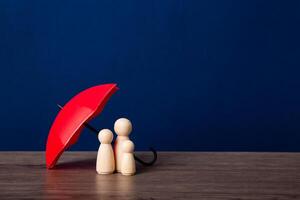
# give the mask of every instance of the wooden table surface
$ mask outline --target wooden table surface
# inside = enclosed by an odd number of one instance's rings
[[[271,200],[300,199],[300,153],[218,153],[196,152],[159,152],[157,164],[149,168],[137,165],[137,175],[130,177],[123,176],[119,174],[107,175],[98,175],[95,170],[96,152],[65,152],[55,170],[45,170],[44,152],[0,152],[0,199],[75,199],[123,199],[139,199],[143,200],[164,199],[221,199],[240,200],[244,199]],[[147,159],[149,153],[138,153],[142,158]]]

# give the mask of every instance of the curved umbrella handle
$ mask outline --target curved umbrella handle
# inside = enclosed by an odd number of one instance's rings
[[[135,155],[134,156],[135,160],[145,166],[150,166],[154,164],[156,162],[157,158],[157,153],[155,149],[151,147],[150,146],[149,150],[152,151],[153,155],[153,159],[149,162],[144,161]],[[85,122],[84,125],[86,127],[98,136],[99,131],[95,128],[89,124]],[[58,104],[57,105],[61,110],[62,108],[62,106]]]
[[[150,166],[154,164],[156,162],[157,158],[157,153],[155,149],[151,147],[150,146],[149,150],[152,151],[153,155],[153,157],[152,161],[148,162],[146,162],[142,160],[135,155],[134,156],[135,160],[140,163],[146,166]]]

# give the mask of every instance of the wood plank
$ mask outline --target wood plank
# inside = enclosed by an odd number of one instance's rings
[[[130,177],[123,176],[119,174],[107,175],[97,175],[95,170],[96,152],[65,152],[55,170],[46,170],[44,159],[44,152],[0,152],[0,199],[71,199],[75,198],[88,199],[185,199],[210,199],[251,200],[300,199],[300,153],[241,153],[189,152],[159,152],[157,164],[152,167],[144,167],[137,164],[137,175]],[[150,154],[141,152],[138,155],[146,159]]]

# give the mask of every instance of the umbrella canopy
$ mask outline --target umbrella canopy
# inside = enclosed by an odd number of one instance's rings
[[[118,89],[116,84],[104,84],[89,88],[81,92],[72,98],[60,111],[56,117],[53,123],[48,136],[46,148],[46,165],[48,169],[53,168],[60,156],[64,151],[68,147],[76,142],[85,123],[89,121],[99,114],[103,109],[106,103],[114,92]]]

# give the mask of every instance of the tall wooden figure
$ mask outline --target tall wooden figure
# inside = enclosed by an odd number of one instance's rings
[[[122,143],[127,140],[129,140],[129,134],[131,133],[132,129],[132,125],[130,121],[128,119],[124,118],[119,118],[114,124],[114,131],[116,132],[117,136],[116,140],[115,141],[114,148],[116,163],[116,169],[119,173],[121,171],[122,153],[123,153],[122,148]]]
[[[110,174],[114,172],[115,170],[115,162],[114,155],[111,143],[113,139],[113,133],[108,129],[104,129],[99,132],[98,138],[100,142],[101,143],[99,148],[98,151],[97,159],[96,168],[97,173],[102,174]]]
[[[134,144],[132,141],[128,140],[122,143],[122,148],[123,152],[121,165],[122,165],[121,169],[121,173],[124,175],[131,176],[129,175],[134,175],[136,171],[135,160],[133,154],[134,148]]]

